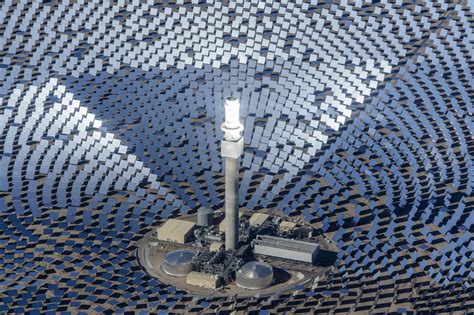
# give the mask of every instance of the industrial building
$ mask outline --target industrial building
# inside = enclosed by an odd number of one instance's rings
[[[319,244],[296,240],[263,235],[258,235],[253,242],[253,249],[255,254],[268,256],[313,264],[319,252]]]
[[[216,252],[220,251],[223,247],[225,245],[221,242],[212,242],[209,246],[209,251],[212,252]]]
[[[218,276],[206,273],[193,271],[186,276],[186,282],[187,284],[211,289],[217,289],[220,285],[220,280]]]
[[[226,230],[226,219],[224,216],[224,219],[219,223],[218,227],[218,231],[221,232],[225,232]],[[239,212],[239,218],[241,218],[243,214],[242,212]]]
[[[279,225],[279,231],[282,232],[290,232],[294,230],[296,228],[297,224],[297,223],[289,221],[287,221],[283,220]]]
[[[269,215],[264,213],[255,213],[250,217],[249,222],[251,226],[256,227],[261,226],[269,217]]]
[[[188,221],[175,219],[169,219],[161,226],[156,229],[157,235],[158,240],[173,242],[179,243],[183,244],[189,241],[193,234],[192,233],[196,225],[196,223]]]

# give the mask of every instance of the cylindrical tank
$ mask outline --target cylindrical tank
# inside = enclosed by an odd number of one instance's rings
[[[262,289],[270,286],[273,280],[273,270],[271,266],[267,264],[257,261],[252,261],[243,265],[236,273],[236,282],[238,286],[248,289]]]
[[[212,225],[213,225],[213,216],[214,214],[212,209],[202,207],[198,209],[197,216],[197,226],[208,227]]]
[[[174,276],[185,276],[192,271],[192,261],[195,253],[191,250],[184,249],[182,250],[178,250],[172,251],[166,254],[164,260],[162,267],[163,271],[168,274]]]

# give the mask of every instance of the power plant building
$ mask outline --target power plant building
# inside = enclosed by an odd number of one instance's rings
[[[284,232],[290,232],[294,229],[296,228],[297,224],[293,222],[289,221],[282,221],[279,226],[279,231]]]
[[[216,275],[209,274],[200,272],[193,271],[188,274],[186,278],[186,282],[187,284],[201,287],[205,288],[214,289],[218,288],[220,284],[219,279],[220,278]]]
[[[158,240],[173,242],[184,244],[184,243],[188,242],[192,235],[196,224],[193,222],[183,220],[173,219],[169,219],[160,227],[156,228],[157,236]]]
[[[253,242],[254,253],[260,255],[264,255],[282,259],[286,259],[313,264],[319,252],[319,244],[301,241],[292,239],[288,239],[264,235],[258,235]]]
[[[224,216],[224,219],[219,223],[218,227],[218,231],[221,232],[225,232],[226,230],[226,219]],[[239,220],[240,218],[243,214],[242,212],[239,212]]]
[[[225,245],[221,242],[212,242],[209,246],[209,251],[212,252],[216,252],[220,251],[223,247]]]
[[[264,213],[255,213],[250,217],[249,221],[250,225],[256,227],[261,226],[269,217],[269,215]]]

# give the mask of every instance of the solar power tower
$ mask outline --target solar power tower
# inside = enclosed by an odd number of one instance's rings
[[[238,240],[239,214],[239,173],[240,157],[243,152],[243,141],[242,132],[244,128],[240,120],[240,105],[239,100],[233,97],[228,97],[225,103],[225,120],[221,127],[224,134],[224,138],[221,142],[221,154],[225,161],[225,217],[226,223],[225,250],[234,250],[238,248],[239,238]]]

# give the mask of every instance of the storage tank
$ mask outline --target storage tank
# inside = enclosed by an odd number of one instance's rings
[[[192,261],[195,253],[191,250],[184,249],[182,250],[178,250],[172,251],[166,254],[162,267],[163,271],[168,274],[174,276],[185,276],[192,271]]]
[[[202,207],[198,209],[197,218],[197,226],[208,227],[212,225],[213,225],[214,214],[212,209]]]
[[[273,280],[273,270],[271,266],[265,263],[257,261],[252,261],[243,265],[236,273],[236,282],[238,286],[248,289],[262,289],[270,286]]]

